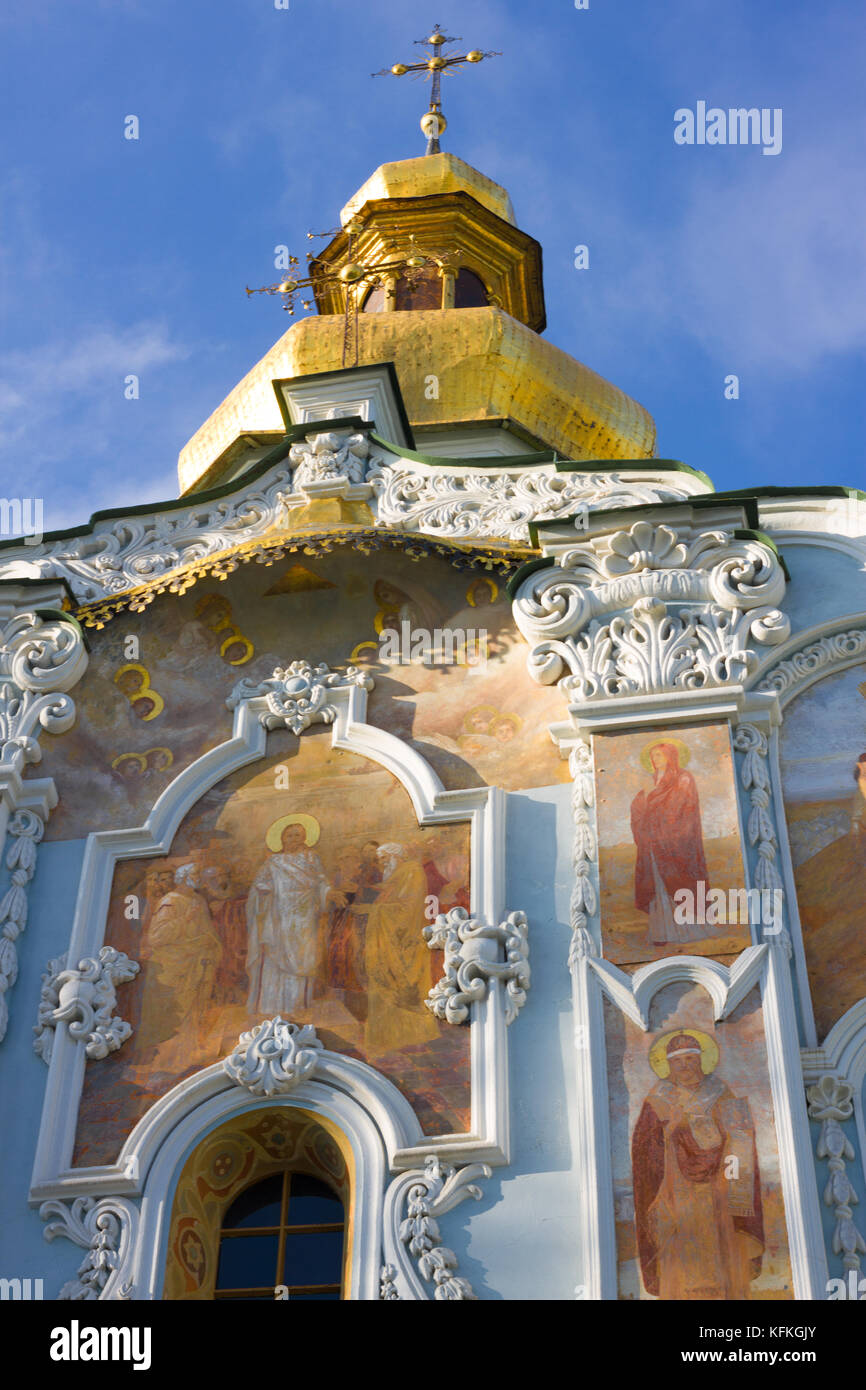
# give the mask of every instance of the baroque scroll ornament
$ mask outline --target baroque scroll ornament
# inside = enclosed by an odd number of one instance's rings
[[[639,504],[657,504],[683,500],[687,494],[677,489],[623,480],[620,474],[559,473],[539,470],[508,473],[454,472],[423,473],[402,462],[375,464],[367,474],[377,499],[377,523],[445,537],[500,538],[529,543],[529,523],[586,513],[587,509],[603,510]]]
[[[298,735],[315,722],[332,723],[336,717],[336,707],[327,700],[330,691],[355,687],[370,691],[374,683],[372,677],[360,668],[349,666],[345,673],[334,672],[325,664],[314,666],[305,661],[295,661],[285,668],[276,668],[271,678],[259,683],[246,678],[236,685],[226,702],[229,709],[234,709],[244,701],[264,698],[266,707],[259,715],[260,723],[269,730],[284,726]]]
[[[128,1199],[111,1197],[99,1199],[87,1196],[76,1198],[70,1203],[60,1200],[47,1201],[40,1206],[39,1215],[44,1221],[53,1216],[44,1229],[44,1236],[49,1242],[62,1235],[88,1251],[74,1279],[64,1284],[58,1296],[61,1301],[86,1301],[131,1298],[133,1290],[130,1283],[121,1282],[120,1275],[134,1243],[139,1217],[138,1207]]]
[[[38,763],[42,757],[38,742],[40,727],[53,734],[65,732],[75,722],[75,706],[67,692],[77,683],[87,668],[88,655],[78,626],[60,618],[44,619],[34,612],[23,612],[15,615],[0,632],[0,768],[20,769],[27,763]]]
[[[530,980],[528,929],[526,915],[521,912],[511,912],[499,926],[487,926],[475,920],[462,907],[456,907],[423,928],[429,949],[443,949],[445,954],[443,977],[432,987],[425,1002],[428,1009],[438,1018],[452,1024],[462,1024],[468,1019],[471,1005],[486,999],[491,979],[504,983],[506,996],[506,1023],[511,1023],[525,1002]]]
[[[815,675],[829,666],[850,662],[852,658],[866,654],[866,629],[853,629],[820,638],[796,652],[773,667],[757,686],[757,690],[783,694],[809,676]]]
[[[248,1090],[252,1095],[270,1097],[287,1094],[315,1072],[323,1047],[312,1024],[298,1026],[277,1016],[240,1035],[238,1046],[223,1063],[224,1070],[232,1081]]]
[[[479,1201],[483,1193],[476,1179],[491,1177],[489,1165],[476,1163],[458,1170],[431,1155],[426,1157],[424,1169],[417,1172],[417,1181],[407,1189],[407,1215],[399,1225],[399,1238],[415,1261],[423,1280],[434,1284],[434,1301],[464,1301],[477,1299],[468,1280],[456,1274],[458,1261],[453,1251],[442,1244],[437,1218],[469,1197]],[[393,1299],[393,1273],[387,1265],[382,1273],[382,1298]]]
[[[52,1054],[56,1025],[61,1022],[66,1023],[69,1035],[76,1041],[84,1043],[86,1058],[99,1061],[118,1049],[133,1031],[129,1023],[112,1015],[116,1004],[116,986],[131,981],[141,968],[123,952],[109,946],[100,949],[98,958],[83,958],[76,969],[66,968],[66,956],[52,960],[42,978],[42,987],[33,1049],[48,1065]]]
[[[529,671],[543,685],[561,680],[568,697],[584,702],[616,696],[653,694],[676,690],[710,688],[743,681],[759,662],[751,643],[774,645],[788,638],[790,622],[777,606],[785,592],[785,577],[776,553],[762,541],[721,531],[695,533],[691,526],[672,527],[641,520],[628,529],[582,542],[560,556],[556,564],[528,576],[515,596],[514,618],[532,648]]]

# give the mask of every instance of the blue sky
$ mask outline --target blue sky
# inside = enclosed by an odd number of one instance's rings
[[[47,527],[77,525],[92,511],[176,495],[176,455],[189,436],[288,326],[277,299],[245,297],[244,286],[273,280],[273,246],[284,242],[303,256],[307,230],[334,226],[343,203],[380,163],[424,152],[418,121],[429,89],[407,77],[370,79],[370,72],[408,57],[436,20],[471,47],[502,50],[503,56],[444,81],[445,147],[508,187],[521,226],[543,245],[549,339],[641,400],[658,421],[658,452],[709,472],[717,487],[840,483],[866,488],[866,247],[866,136],[861,95],[866,43],[862,4],[784,0],[595,0],[579,12],[571,0],[461,0],[450,11],[409,0],[293,0],[281,11],[269,0],[4,0],[0,28],[5,70],[0,99],[4,154],[0,180],[0,493],[44,497]],[[677,146],[673,111],[700,101],[721,107],[783,108],[783,147],[776,157],[751,146]],[[590,269],[573,268],[575,245],[590,246]],[[123,139],[124,117],[139,116],[140,140]],[[124,400],[126,374],[140,376],[140,399]],[[740,400],[724,399],[725,376],[739,376]]]

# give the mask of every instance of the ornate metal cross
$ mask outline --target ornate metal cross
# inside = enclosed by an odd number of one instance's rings
[[[454,36],[448,36],[443,33],[440,25],[436,24],[432,33],[426,38],[414,42],[420,47],[429,46],[430,51],[425,51],[425,60],[412,64],[397,63],[371,76],[390,75],[401,76],[411,72],[417,76],[424,74],[432,79],[430,106],[420,122],[422,130],[428,139],[426,154],[439,153],[439,136],[446,130],[447,123],[441,111],[441,75],[448,70],[466,63],[477,64],[484,59],[503,55],[494,51],[471,50],[465,54],[443,51],[445,44],[461,41]]]

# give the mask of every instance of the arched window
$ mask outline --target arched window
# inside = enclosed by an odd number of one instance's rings
[[[437,310],[442,308],[442,279],[438,269],[434,267],[426,267],[415,271],[413,275],[399,275],[396,280],[394,307],[398,310]],[[374,287],[367,296],[362,307],[364,313],[381,312],[385,306],[385,291],[383,287]]]
[[[273,1175],[246,1188],[233,1202],[224,1215],[220,1232],[219,1255],[214,1299],[274,1301],[275,1289],[286,1290],[290,1301],[319,1301],[340,1300],[345,1222],[343,1202],[324,1181],[303,1172],[288,1171]]]
[[[455,284],[455,307],[483,307],[488,305],[488,296],[486,288],[479,276],[463,266],[457,273]]]
[[[163,1289],[164,1299],[226,1300],[237,1299],[264,1300],[285,1297],[307,1301],[347,1298],[359,1286],[344,1229],[355,1229],[351,1219],[353,1196],[347,1146],[338,1131],[328,1132],[319,1120],[300,1108],[280,1106],[233,1116],[204,1137],[187,1157],[173,1197]]]

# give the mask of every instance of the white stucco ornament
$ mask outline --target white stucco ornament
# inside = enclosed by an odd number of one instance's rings
[[[443,977],[430,989],[425,1004],[437,1018],[453,1024],[462,1024],[468,1019],[471,1005],[486,998],[491,980],[498,980],[504,985],[506,998],[506,1022],[511,1023],[525,1002],[530,980],[528,929],[526,915],[521,912],[511,912],[499,926],[489,926],[474,919],[462,907],[454,907],[424,928],[424,935],[430,949],[443,949],[445,954]]]
[[[377,525],[398,527],[444,537],[504,538],[528,544],[530,522],[569,516],[588,508],[603,510],[643,503],[652,504],[680,501],[686,496],[682,490],[624,479],[620,473],[558,473],[543,469],[491,473],[478,470],[423,471],[402,460],[371,466],[368,475],[377,500]]]
[[[617,697],[709,688],[743,682],[759,661],[755,646],[781,644],[790,634],[790,622],[778,607],[785,593],[785,574],[774,548],[758,537],[727,530],[701,530],[698,521],[659,523],[640,520],[627,529],[592,537],[559,553],[554,564],[530,574],[518,590],[513,609],[517,625],[532,647],[528,665],[534,678],[545,685],[560,680],[569,699],[583,703]]]
[[[62,1285],[58,1299],[64,1301],[129,1300],[133,1293],[132,1283],[123,1281],[121,1271],[134,1244],[139,1220],[139,1211],[136,1204],[124,1198],[80,1196],[68,1203],[62,1200],[47,1201],[40,1206],[39,1216],[48,1222],[44,1230],[45,1239],[50,1242],[61,1235],[87,1251],[75,1278]]]
[[[46,1063],[50,1062],[57,1023],[66,1023],[70,1037],[84,1044],[87,1059],[102,1059],[118,1049],[133,1031],[129,1023],[113,1015],[116,1002],[116,986],[131,981],[141,968],[123,952],[109,946],[100,948],[98,957],[81,959],[77,968],[67,968],[65,956],[52,960],[42,978],[42,987],[33,1049]]]
[[[238,1046],[223,1063],[224,1070],[231,1080],[247,1089],[252,1095],[269,1097],[286,1095],[301,1082],[313,1075],[324,1047],[312,1024],[298,1026],[277,1016],[240,1035]]]
[[[841,1126],[854,1115],[853,1088],[848,1082],[830,1074],[826,1074],[807,1089],[809,1117],[821,1126],[816,1148],[817,1159],[828,1161],[829,1177],[823,1193],[824,1205],[833,1209],[835,1225],[832,1240],[833,1253],[842,1257],[843,1268],[847,1271],[861,1269],[861,1256],[866,1254],[866,1243],[854,1219],[853,1207],[860,1201],[848,1175],[846,1164],[855,1160],[855,1151]]]
[[[259,721],[267,730],[285,726],[297,735],[315,723],[333,723],[337,713],[336,707],[328,699],[330,691],[355,687],[368,691],[373,688],[373,680],[369,673],[350,665],[345,673],[333,672],[325,663],[313,667],[308,661],[295,661],[285,668],[276,668],[271,678],[259,683],[246,678],[236,685],[227,700],[227,708],[234,709],[244,701],[263,699],[266,705],[259,715]]]
[[[46,619],[33,612],[19,612],[0,630],[0,766],[22,767],[26,763],[38,763],[42,757],[38,742],[40,728],[57,735],[68,730],[75,720],[75,706],[67,692],[77,683],[87,668],[88,656],[79,627],[59,617]]]
[[[311,485],[341,481],[357,484],[364,481],[370,446],[364,434],[341,431],[330,431],[311,435],[291,445],[289,458],[293,468],[293,483],[296,488],[305,488]]]

